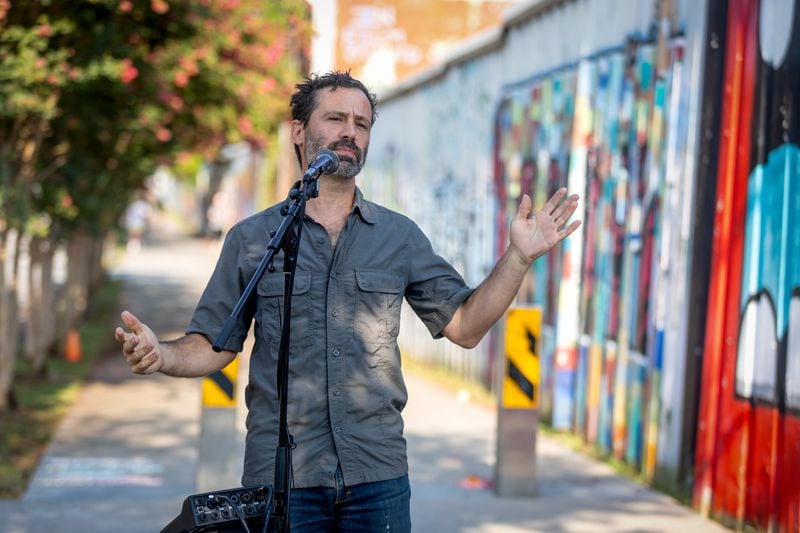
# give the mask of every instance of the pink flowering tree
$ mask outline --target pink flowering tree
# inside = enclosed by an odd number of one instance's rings
[[[304,59],[310,32],[306,4],[295,0],[28,0],[24,2],[0,1],[0,340],[0,411],[8,408],[15,364],[18,321],[16,268],[4,269],[4,261],[16,266],[20,250],[27,250],[31,258],[30,306],[26,311],[26,352],[36,369],[43,368],[45,356],[60,347],[60,336],[80,318],[93,287],[101,278],[102,243],[132,196],[159,164],[173,165],[198,156],[212,161],[225,143],[243,141],[264,148],[286,115],[288,96],[304,67]],[[52,252],[62,242],[68,249],[67,311],[60,317],[53,317]]]

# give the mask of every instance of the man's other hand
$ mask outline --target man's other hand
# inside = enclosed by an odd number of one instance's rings
[[[126,331],[121,327],[117,327],[115,331],[116,340],[122,345],[122,352],[129,366],[134,373],[146,375],[157,372],[163,367],[164,359],[157,337],[149,327],[143,323],[134,315],[127,311],[123,311],[121,317],[124,324],[131,332]]]
[[[536,259],[546,253],[558,243],[575,231],[580,225],[582,221],[578,220],[566,225],[570,218],[577,208],[579,198],[577,193],[567,197],[567,188],[561,188],[546,202],[541,210],[532,215],[532,200],[526,193],[521,199],[517,214],[511,224],[510,237],[510,249],[522,263],[529,265]]]

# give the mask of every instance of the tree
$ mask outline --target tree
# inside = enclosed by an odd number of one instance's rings
[[[40,287],[30,287],[37,298],[31,304],[28,335],[50,340],[56,336],[45,333],[53,280],[46,277],[56,244],[68,242],[70,273],[67,302],[73,305],[61,328],[71,326],[84,309],[92,286],[99,279],[102,242],[133,194],[158,164],[169,164],[179,155],[198,153],[212,161],[225,143],[243,140],[262,148],[286,115],[288,95],[303,66],[302,58],[309,34],[308,6],[300,0],[149,0],[33,0],[11,4],[0,0],[0,241],[0,410],[6,408],[17,349],[16,268],[20,242],[29,247]],[[28,353],[37,366],[43,364],[42,354],[51,348],[28,341]],[[3,260],[14,266],[5,278]]]

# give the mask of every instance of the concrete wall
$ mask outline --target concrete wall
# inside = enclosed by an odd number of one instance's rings
[[[472,285],[482,281],[506,246],[508,225],[524,192],[539,206],[560,185],[582,194],[582,228],[532,268],[515,303],[543,307],[541,415],[555,427],[575,432],[601,450],[641,470],[647,478],[685,494],[694,489],[696,505],[733,523],[795,532],[800,522],[800,490],[795,473],[800,463],[798,330],[797,233],[798,118],[797,92],[800,20],[795,0],[635,1],[533,1],[508,11],[503,28],[477,36],[446,62],[385,95],[361,185],[369,196],[411,216]],[[467,377],[493,387],[503,328],[501,322],[476,350],[464,351],[444,342],[433,342],[412,316],[407,316],[400,343],[408,355],[437,363]]]
[[[685,368],[685,314],[677,311],[688,289],[686,271],[691,199],[679,198],[675,188],[691,189],[693,143],[696,137],[697,93],[705,8],[690,2],[585,1],[533,1],[508,11],[503,27],[476,36],[446,62],[384,95],[373,133],[368,165],[358,182],[367,195],[414,218],[438,249],[475,286],[487,275],[507,244],[506,229],[522,192],[529,192],[540,205],[554,186],[567,185],[584,196],[583,229],[549,257],[537,261],[517,303],[545,306],[543,412],[558,427],[576,429],[605,449],[654,473],[656,462],[677,473],[684,439],[681,415]],[[502,324],[475,350],[465,351],[444,342],[433,342],[412,315],[405,318],[401,347],[415,357],[436,362],[468,378],[493,386]],[[643,135],[642,152],[655,152],[657,161],[617,162],[616,169],[625,173],[635,164],[644,177],[633,180],[648,185],[629,199],[613,205],[616,187],[632,187],[630,178],[619,173],[606,180],[588,175],[587,156],[603,151],[620,157],[622,148],[592,129],[593,109],[634,135]],[[598,258],[612,238],[618,238],[620,249],[604,257],[616,265],[604,273],[581,271],[584,250]],[[618,226],[598,224],[598,187],[606,184],[606,207],[618,211]],[[555,173],[548,179],[520,186],[524,163],[532,169],[543,164]],[[587,305],[617,318],[608,331],[585,320]],[[628,292],[594,294],[591,286],[620,284],[627,281]],[[616,93],[611,98],[599,74],[613,68]],[[649,234],[643,237],[645,190],[651,211]],[[641,81],[640,71],[625,71],[626,60],[651,78]],[[638,251],[643,243],[649,252],[643,266]],[[529,119],[532,112],[544,113],[536,125]],[[639,342],[630,343],[631,329],[639,331]],[[644,394],[649,383],[657,383],[650,398]],[[665,323],[671,323],[671,335],[664,336]],[[664,345],[675,355],[664,359]],[[565,266],[574,274],[562,279]],[[658,342],[646,347],[643,338]]]

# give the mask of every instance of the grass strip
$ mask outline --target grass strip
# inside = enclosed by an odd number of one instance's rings
[[[60,357],[48,357],[44,373],[38,374],[33,372],[25,357],[19,357],[12,387],[18,406],[0,416],[0,499],[19,499],[24,493],[41,456],[50,442],[62,417],[74,402],[84,380],[98,356],[113,349],[115,342],[112,335],[118,296],[121,284],[118,280],[107,279],[94,294],[87,316],[79,328],[83,358],[77,362],[69,362]]]

